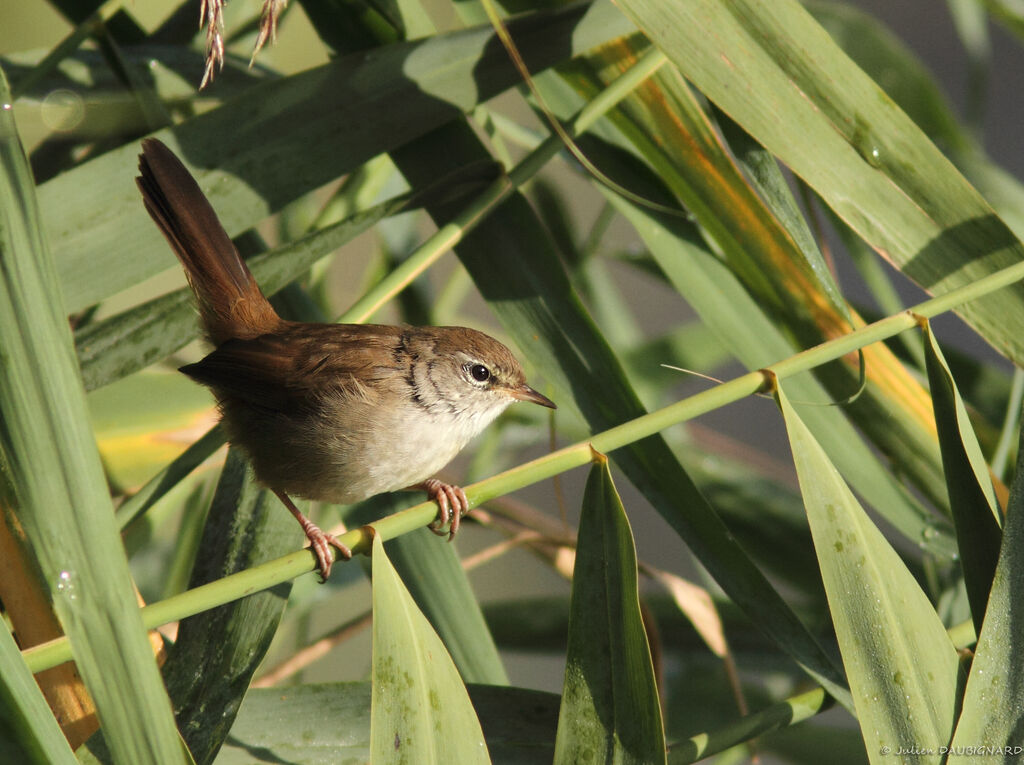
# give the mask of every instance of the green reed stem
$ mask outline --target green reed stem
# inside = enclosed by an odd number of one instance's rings
[[[465,488],[471,507],[593,461],[595,453],[610,452],[674,425],[697,417],[762,390],[766,382],[765,372],[758,370],[736,378],[564,448],[474,484]],[[779,379],[790,377],[829,362],[872,343],[882,341],[964,303],[977,299],[1024,278],[1024,261],[904,311],[797,354],[767,368]],[[207,610],[316,570],[316,560],[309,550],[302,550],[142,608],[143,624],[151,628]],[[356,553],[368,553],[374,532],[387,541],[434,521],[437,513],[436,503],[427,501],[340,536],[340,540]],[[33,673],[52,667],[72,658],[66,640],[62,638],[22,651]]]
[[[363,296],[339,318],[339,322],[352,323],[365,322],[386,303],[423,273],[443,255],[457,245],[486,215],[542,169],[563,147],[563,140],[557,135],[551,135],[509,172],[496,180],[457,216],[430,237],[399,266]],[[576,137],[587,130],[608,111],[654,73],[667,60],[658,50],[652,49],[578,112],[564,128],[570,137]]]

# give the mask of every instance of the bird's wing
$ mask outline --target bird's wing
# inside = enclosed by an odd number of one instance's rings
[[[250,339],[233,339],[222,344],[200,362],[182,367],[181,371],[197,381],[214,389],[220,397],[229,396],[263,408],[280,411],[291,411],[314,403],[326,395],[337,392],[364,395],[402,381],[408,370],[408,354],[404,353],[404,328],[372,325],[289,324],[279,332]]]

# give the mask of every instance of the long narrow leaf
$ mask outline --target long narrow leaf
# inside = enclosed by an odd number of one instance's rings
[[[698,234],[688,222],[645,209],[616,195],[609,195],[611,202],[630,220],[671,282],[744,365],[751,369],[762,368],[792,354],[795,349],[738,280],[703,244]],[[914,499],[877,458],[841,411],[833,407],[816,407],[805,412],[805,419],[836,465],[861,495],[910,540],[944,556],[950,556],[955,551],[948,526]],[[827,391],[813,379],[800,378],[787,385],[801,401],[829,401]]]
[[[416,603],[443,641],[464,681],[506,686],[509,680],[468,577],[456,553],[455,546],[447,544],[429,531],[422,529],[387,542],[386,549],[390,562],[407,587]],[[413,503],[407,498],[390,495],[360,503],[346,519],[353,524],[368,523]]]
[[[862,508],[779,387],[776,395],[785,420],[832,615],[861,730],[871,763],[888,763],[889,754],[934,741],[934,754],[922,757],[923,762],[941,762],[937,748],[951,739],[958,699],[958,656],[933,607],[895,552]]]
[[[793,348],[806,348],[846,332],[860,320],[846,306],[792,198],[774,158],[727,118],[720,120],[731,145],[726,145],[693,90],[672,67],[664,67],[609,116],[628,141],[628,149],[639,151],[676,198],[682,201],[718,254],[772,322],[772,334],[782,334]],[[883,345],[863,349],[866,385],[860,395],[845,408],[849,416],[926,497],[943,505],[941,462],[926,391]],[[835,399],[845,399],[860,386],[861,360],[856,356],[841,363],[822,366],[815,372]],[[586,59],[597,71],[572,80],[585,82],[584,93],[593,89],[592,79],[604,80],[622,64],[602,50]],[[619,167],[623,163],[603,161],[608,148],[592,156],[603,168]],[[627,188],[637,189],[637,185],[618,175]],[[621,46],[606,46],[619,56]],[[672,240],[658,242],[663,250]]]
[[[895,36],[882,23],[849,4],[812,0],[804,4],[838,45],[868,74],[872,77],[936,145],[940,146],[965,176],[995,209],[1003,221],[1020,237],[1024,236],[1024,188],[1017,179],[986,156],[984,150],[957,121],[954,111],[926,66]],[[961,7],[973,7],[975,3],[955,3]]]
[[[107,741],[118,762],[182,762],[188,760],[174,726],[171,711],[139,614],[101,465],[89,424],[84,392],[74,359],[69,329],[61,311],[56,270],[44,241],[31,173],[16,132],[6,79],[0,71],[0,342],[4,362],[0,367],[0,438],[7,495],[15,517],[11,522],[22,526],[34,550],[80,670],[107,731]]]
[[[292,763],[363,763],[370,760],[371,682],[307,684],[289,688],[254,689],[246,696],[228,741],[215,762],[219,765],[251,765],[256,751],[263,760]],[[551,765],[559,699],[555,694],[522,689],[481,685],[467,687],[478,716],[495,765]]]
[[[7,762],[23,762],[35,765],[74,765],[77,761],[31,673],[26,666],[15,642],[5,624],[0,623],[0,758]]]
[[[656,682],[639,603],[636,554],[632,534],[622,503],[614,486],[606,459],[593,465],[584,495],[573,578],[566,673],[555,754],[556,765],[584,762],[665,763],[665,742]]]
[[[939,295],[1022,259],[1024,247],[941,153],[865,73],[856,67],[796,0],[762,3],[755,0],[664,2],[660,0],[621,0],[621,7],[698,88],[801,177],[864,239],[924,288]],[[986,339],[1019,363],[1024,362],[1024,286],[1016,285],[984,300],[962,306],[961,313]]]
[[[450,763],[490,763],[488,751],[480,725],[465,688],[454,665],[443,644],[419,610],[388,560],[380,537],[375,535],[373,543],[373,683],[371,729],[371,763],[403,762],[446,765]]]
[[[292,588],[289,583],[184,620],[163,669],[180,727],[198,764],[210,763],[226,738],[244,694],[273,637]],[[213,499],[189,587],[197,586],[275,558],[297,548],[303,535],[285,507],[271,494],[255,485],[242,455],[231,450]]]
[[[449,120],[518,81],[504,51],[492,43],[494,31],[486,27],[385,47],[370,57],[360,53],[294,76],[258,85],[223,106],[156,134],[183,159],[213,204],[230,235],[237,235],[289,202],[350,171],[381,152],[400,145]],[[140,205],[133,182],[138,147],[130,143],[61,175],[40,187],[40,203],[61,276],[66,312],[76,312],[168,267],[173,262],[164,242]],[[630,31],[632,25],[607,1],[588,8],[575,7],[510,23],[532,67],[539,69],[558,62],[571,54]]]
[[[1016,477],[1011,488],[999,558],[984,620],[967,683],[962,710],[953,741],[950,762],[965,763],[978,760],[980,752],[975,747],[1006,747],[990,752],[993,761],[1018,762],[1024,749],[1024,732],[1021,725],[1021,711],[1024,707],[1024,665],[1021,661],[1021,637],[1024,633],[1024,486],[1024,446],[1018,452]]]
[[[924,324],[923,329],[925,357],[950,501],[958,539],[961,564],[976,631],[980,632],[999,555],[1001,539],[1001,516],[988,467],[977,441],[962,399],[929,324]]]

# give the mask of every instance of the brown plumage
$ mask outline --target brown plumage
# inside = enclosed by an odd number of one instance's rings
[[[519,363],[505,346],[483,333],[463,327],[409,327],[299,323],[280,319],[261,291],[194,179],[171,151],[156,139],[145,139],[140,157],[138,185],[147,208],[182,264],[196,297],[204,333],[215,349],[200,362],[183,367],[183,372],[214,391],[229,440],[249,454],[258,480],[276,493],[299,521],[310,540],[323,578],[329,576],[332,545],[346,558],[352,553],[318,528],[295,507],[288,495],[349,504],[381,492],[410,487],[425,488],[441,507],[439,525],[450,522],[453,535],[468,504],[462,490],[430,478],[510,403],[521,399],[553,408],[555,404],[528,386]]]

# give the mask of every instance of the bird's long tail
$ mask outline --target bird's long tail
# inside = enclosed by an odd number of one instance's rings
[[[249,338],[272,332],[282,321],[260,290],[251,273],[218,219],[211,205],[187,169],[168,147],[157,139],[143,139],[139,162],[140,176],[136,179],[147,210],[180,260],[196,297],[203,326],[209,340],[216,346],[232,338]]]

